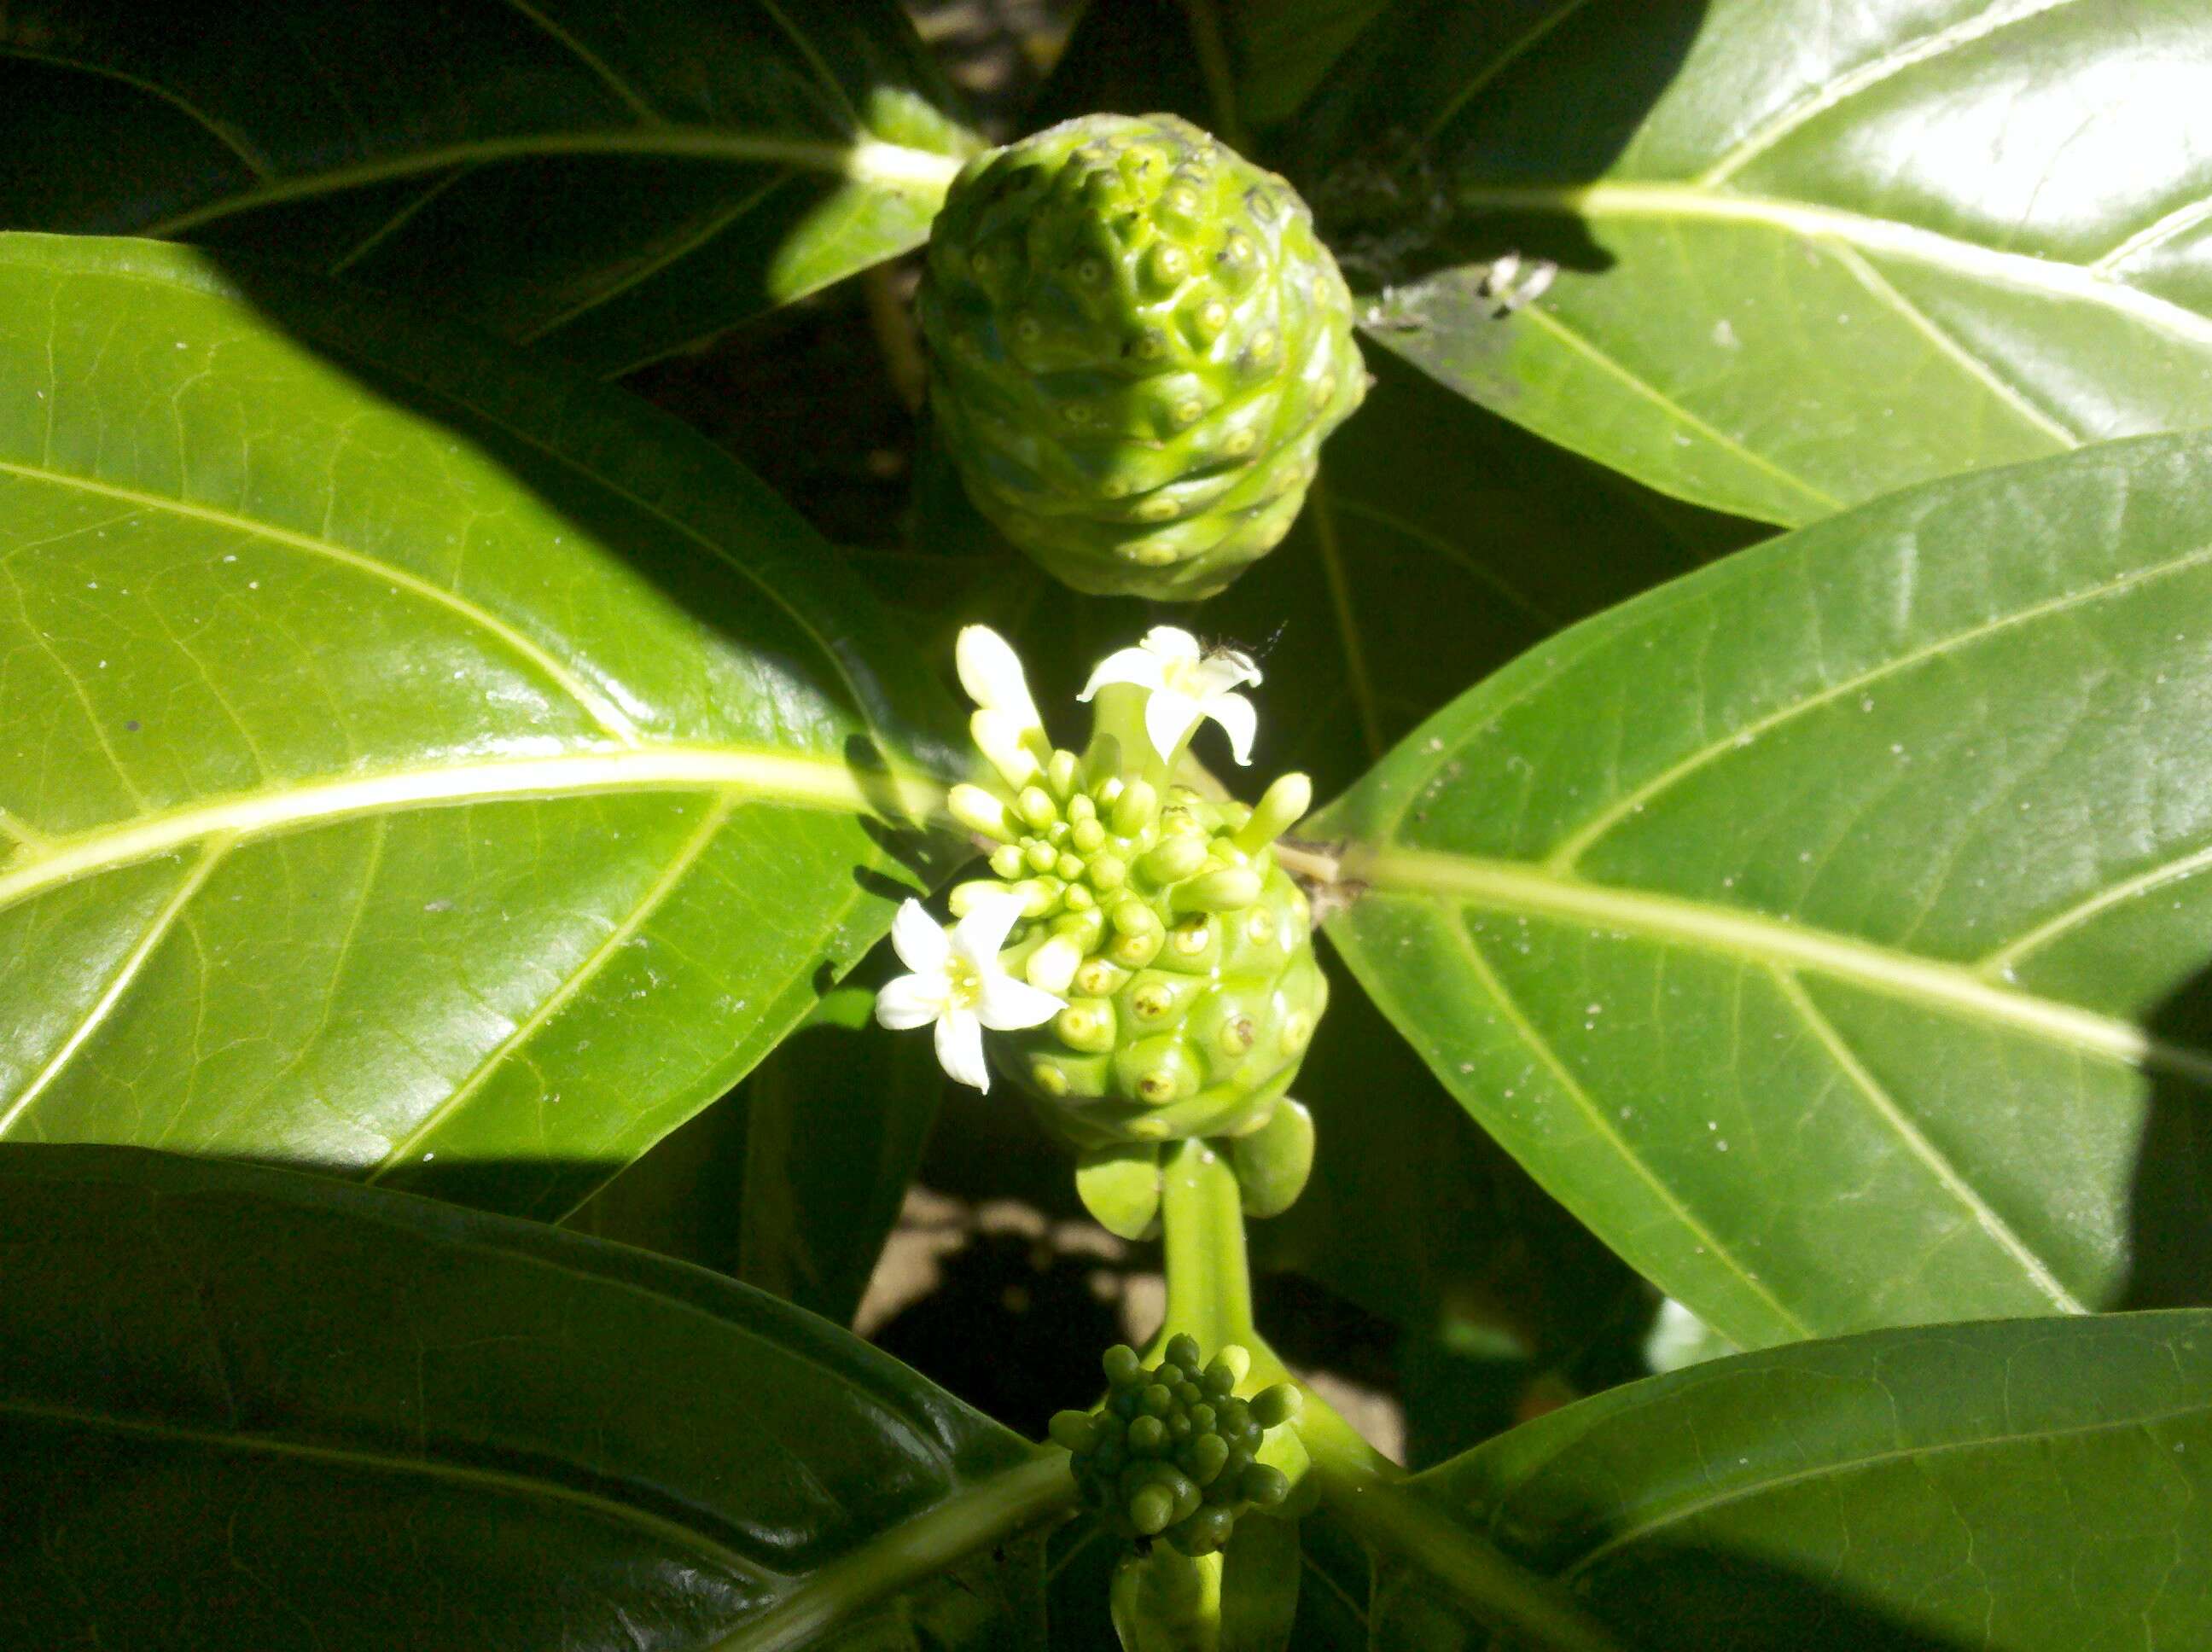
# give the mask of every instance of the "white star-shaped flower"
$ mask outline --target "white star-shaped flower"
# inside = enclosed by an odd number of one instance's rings
[[[1212,719],[1227,732],[1237,762],[1249,764],[1257,715],[1250,701],[1234,690],[1261,681],[1261,674],[1251,656],[1233,648],[1203,651],[1194,635],[1175,627],[1152,628],[1139,646],[1117,651],[1099,664],[1079,698],[1086,701],[1109,683],[1127,683],[1149,690],[1145,713],[1146,732],[1162,759],[1169,760],[1203,720]]]
[[[977,902],[948,933],[916,900],[905,901],[893,921],[892,939],[896,954],[912,973],[893,979],[878,992],[874,1008],[878,1024],[900,1031],[934,1022],[936,1053],[946,1072],[957,1081],[987,1092],[990,1084],[981,1038],[983,1029],[1012,1029],[1037,1025],[1065,1008],[1063,999],[1012,977],[1000,966],[999,954],[1022,908],[1022,898],[1011,895]]]

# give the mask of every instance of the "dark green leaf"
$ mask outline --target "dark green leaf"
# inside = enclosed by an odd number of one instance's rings
[[[1311,185],[1340,256],[1380,288],[1370,337],[1530,428],[1686,499],[1783,523],[1802,523],[1919,480],[2057,452],[2089,440],[2198,426],[2212,396],[2212,110],[2201,94],[2212,21],[2193,1],[1917,0],[1838,9],[1826,0],[1657,0],[1626,8],[1565,0],[1418,0],[1393,9],[1300,118],[1294,175]],[[1548,294],[1502,321],[1482,283],[1491,259],[1514,250],[1562,266]]]
[[[1875,1652],[2081,1652],[2081,1648],[2197,1646],[2212,1639],[2212,1579],[2201,1560],[2212,1544],[2212,1314],[2188,1312],[2079,1320],[1987,1323],[1877,1333],[1737,1357],[1615,1390],[1519,1430],[1412,1483],[1525,1564],[1569,1583],[1582,1604],[1637,1648],[1790,1652],[1814,1647]],[[1378,1645],[1443,1649],[1492,1645],[1431,1579],[1399,1564],[1377,1606]]]
[[[901,865],[860,811],[929,788],[888,776],[951,758],[908,719],[939,717],[943,693],[818,539],[733,463],[632,399],[467,334],[426,328],[333,288],[268,275],[244,295],[190,251],[149,244],[14,236],[0,242],[0,537],[9,545],[0,803],[0,986],[12,1011],[0,1050],[0,1133],[295,1162],[516,1210],[556,1214],[725,1089],[787,1032],[887,925]]]
[[[1722,1333],[1746,1347],[1888,1323],[2075,1310],[2119,1300],[2134,1263],[2140,1302],[2170,1244],[2200,1258],[2209,1226],[2189,1154],[2212,1080],[2201,972],[2212,947],[2212,750],[2200,733],[2212,693],[2212,452],[2200,438],[2153,438],[1916,489],[1739,555],[1575,629],[1522,659],[1423,726],[1317,828],[1351,839],[1345,871],[1366,893],[1329,932],[1382,1006],[1477,1119],[1603,1238]]]
[[[0,1514],[20,1537],[0,1559],[0,1623],[10,1644],[236,1652],[236,1649],[560,1648],[1040,1647],[1041,1576],[1032,1545],[989,1546],[1048,1515],[1067,1496],[1065,1467],[898,1365],[811,1316],[705,1272],[544,1227],[295,1174],[123,1150],[0,1147]]]
[[[1135,115],[1159,112],[1180,113],[1226,138],[1277,125],[1293,116],[1370,20],[1388,7],[1387,0],[1115,0],[1086,7],[1033,115],[1033,125],[1102,110]]]
[[[269,253],[452,308],[520,341],[540,341],[603,374],[624,371],[921,242],[957,158],[976,147],[901,13],[887,0],[270,0],[185,9],[150,0],[31,0],[11,7],[0,33],[0,227],[182,237],[221,249]]]
[[[750,1078],[745,1091],[745,1170],[739,1277],[838,1323],[851,1321],[912,1180],[946,1081],[927,1037],[890,1036],[873,1023],[872,990],[848,985],[828,996],[808,1023],[776,1050]]]

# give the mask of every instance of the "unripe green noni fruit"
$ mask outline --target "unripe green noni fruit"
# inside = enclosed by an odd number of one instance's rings
[[[1279,827],[1240,802],[1216,802],[1174,787],[1163,799],[1150,786],[1110,774],[1090,790],[1072,774],[1062,799],[1045,782],[1024,790],[1027,816],[1009,812],[1012,836],[992,855],[994,878],[954,890],[955,911],[991,888],[1012,888],[1024,898],[1027,915],[1005,955],[1007,966],[1067,1000],[1051,1021],[993,1038],[994,1065],[1035,1099],[1046,1122],[1080,1151],[1078,1189],[1102,1224],[1127,1237],[1142,1233],[1159,1204],[1159,1146],[1193,1137],[1231,1138],[1231,1157],[1254,1214],[1275,1214],[1302,1187],[1312,1158],[1310,1121],[1286,1095],[1327,1004],[1328,985],[1313,953],[1311,907],[1263,839]]]
[[[1303,503],[1322,440],[1361,403],[1368,380],[1352,335],[1352,302],[1334,260],[1316,236],[1309,209],[1288,185],[1176,117],[1093,115],[1066,122],[971,161],[955,180],[933,231],[918,307],[931,364],[931,408],[972,500],[1009,538],[1068,585],[1086,592],[1194,601],[1215,593],[1283,538]]]

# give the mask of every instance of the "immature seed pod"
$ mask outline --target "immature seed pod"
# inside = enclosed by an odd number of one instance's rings
[[[1363,400],[1368,380],[1352,336],[1352,302],[1334,260],[1316,236],[1310,211],[1290,186],[1177,117],[1092,115],[1069,121],[974,160],[956,178],[933,232],[918,306],[930,360],[931,408],[971,499],[1007,537],[1066,583],[1087,592],[1194,601],[1214,593],[1283,538],[1302,505],[1322,440]]]

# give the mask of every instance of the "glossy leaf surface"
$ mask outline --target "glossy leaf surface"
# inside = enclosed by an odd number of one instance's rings
[[[0,1147],[0,1505],[10,1532],[42,1534],[0,1554],[0,1622],[10,1643],[231,1652],[241,1647],[544,1649],[903,1647],[1041,1647],[1041,1551],[1009,1540],[1002,1564],[988,1550],[1066,1498],[1065,1467],[820,1320],[706,1272],[543,1227],[311,1176],[118,1149]]]
[[[471,336],[419,326],[333,288],[270,275],[246,295],[191,252],[150,244],[15,236],[0,243],[0,535],[9,549],[0,650],[7,717],[0,773],[0,990],[11,1009],[0,1050],[0,1134],[35,1141],[107,1141],[304,1164],[552,1216],[735,1081],[881,933],[899,890],[896,841],[856,817],[898,790],[878,773],[942,750],[905,720],[937,714],[943,695],[811,532],[732,462],[631,399]]]
[[[2155,438],[1924,487],[1753,549],[1566,632],[1458,700],[1319,822],[1351,841],[1345,870],[1367,890],[1329,932],[1382,1006],[1476,1118],[1614,1248],[1722,1333],[1746,1347],[1896,1322],[2078,1310],[2119,1300],[2135,1265],[2140,1297],[2169,1243],[2203,1255],[2203,1192],[2188,1156],[2212,1074],[2198,975],[2212,951],[2212,752],[2201,734],[2212,688],[2212,459],[2201,439]]]
[[[35,0],[11,6],[0,39],[0,228],[179,237],[216,248],[272,255],[429,302],[609,374],[658,357],[921,242],[957,157],[975,147],[900,11],[886,0],[417,0],[366,6],[331,0],[271,0],[197,9],[134,0]]]
[[[1637,1649],[1862,1648],[1889,1652],[2052,1652],[2201,1644],[2212,1636],[2212,1580],[2198,1560],[2212,1542],[2212,1314],[2185,1312],[2056,1321],[2011,1321],[1894,1331],[1736,1357],[1609,1392],[1503,1436],[1412,1482],[1522,1563],[1568,1584],[1579,1601]],[[1437,1651],[1492,1644],[1431,1578],[1402,1564],[1386,1569],[1374,1614],[1375,1644]]]
[[[1659,0],[1626,9],[1554,0],[1476,7],[1416,0],[1377,23],[1300,118],[1294,174],[1316,191],[1338,252],[1386,294],[1369,336],[1512,419],[1686,499],[1798,525],[1922,479],[2057,452],[2086,441],[2199,426],[2212,395],[2212,113],[2200,91],[2212,63],[2212,19],[2191,0],[2079,4],[2059,0],[1905,0],[1839,9],[1825,0]],[[1562,266],[1547,294],[1503,320],[1481,284],[1491,260],[1511,250]]]

